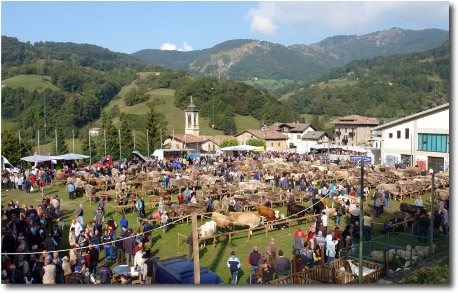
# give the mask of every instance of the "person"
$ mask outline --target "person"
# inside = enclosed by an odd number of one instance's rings
[[[110,256],[112,262],[114,262],[113,251],[113,242],[112,244],[113,239],[112,235],[108,233],[108,230],[105,230],[104,235],[103,235],[101,240],[104,245],[105,256],[105,260],[108,261],[108,256]]]
[[[126,214],[122,213],[122,217],[120,221],[120,227],[126,226],[124,227],[128,228],[128,221],[125,217],[125,215]]]
[[[340,226],[341,224],[342,226],[342,218],[345,213],[345,208],[341,205],[340,201],[335,208],[336,214],[336,225]]]
[[[276,260],[274,268],[278,278],[282,278],[288,276],[291,265],[291,263],[289,259],[283,255],[283,250],[279,250],[278,253],[278,257]]]
[[[316,236],[316,239],[318,243],[318,246],[321,248],[325,248],[326,244],[326,238],[323,236],[322,231],[319,231],[318,234],[318,236]]]
[[[123,241],[123,247],[125,251],[126,261],[126,265],[130,266],[130,264],[131,262],[133,266],[135,254],[135,241],[131,234],[131,232],[127,232],[126,238]]]
[[[110,284],[113,276],[111,269],[108,268],[108,264],[107,261],[103,261],[102,264],[102,265],[96,272],[96,277],[100,277],[101,281],[99,282],[102,284]]]
[[[50,259],[46,258],[44,261],[44,266],[43,268],[44,272],[42,280],[43,285],[44,284],[55,284],[55,280],[56,266],[52,263]]]
[[[64,282],[65,284],[69,284],[70,282],[70,277],[72,273],[71,266],[68,256],[64,256],[62,259],[62,267],[64,275]]]
[[[154,268],[153,261],[152,261],[148,258],[145,255],[144,257],[146,258],[143,264],[142,269],[142,280],[144,284],[150,284],[154,283]]]
[[[144,251],[143,247],[139,247],[139,248],[135,255],[134,260],[134,268],[137,270],[141,270],[141,269],[146,258],[142,257],[144,256]]]
[[[179,207],[180,206],[185,202],[185,200],[181,192],[181,190],[177,198],[177,199],[179,203]]]
[[[327,243],[326,251],[327,261],[329,263],[333,261],[335,257],[336,253],[335,248],[335,244],[338,238],[334,237],[333,236],[332,241],[331,241]]]
[[[70,276],[69,279],[69,284],[84,284],[84,278],[82,272],[81,273],[82,267],[80,266],[75,266],[74,271]]]
[[[163,212],[161,216],[161,222],[163,233],[164,235],[166,232],[168,219],[167,212]]]
[[[97,212],[94,217],[95,225],[95,229],[99,231],[100,232],[102,232],[102,226],[104,221],[104,217],[100,208],[99,209],[98,207]]]
[[[140,198],[138,198],[136,204],[137,214],[137,218],[142,218],[142,213],[143,209],[142,202]]]
[[[100,196],[98,203],[97,202],[98,210],[99,208],[104,216],[105,214],[105,212],[104,207],[105,203],[102,196],[101,198]]]
[[[191,235],[188,236],[187,239],[186,243],[189,245],[189,249],[188,258],[190,261],[193,255],[193,237],[191,232]]]
[[[448,213],[447,209],[443,208],[441,211],[442,227],[442,233],[445,237],[447,235],[448,231],[448,225],[449,227],[448,218]]]
[[[75,191],[75,187],[72,181],[68,184],[67,188],[69,193],[69,199],[72,200],[73,200],[74,193]]]
[[[195,195],[194,192],[191,198],[190,203],[196,204],[197,202],[197,200]]]
[[[419,221],[419,230],[418,241],[424,240],[423,241],[423,242],[427,242],[428,238],[427,233],[430,226],[430,221],[426,213],[425,213],[421,215]]]
[[[261,256],[258,251],[257,246],[253,246],[253,251],[249,256],[248,262],[251,266],[251,274],[255,274],[257,269],[258,269],[258,264],[261,257]]]
[[[121,284],[132,284],[132,278],[126,274],[125,273],[120,276]]]
[[[389,190],[386,190],[385,193],[385,202],[384,206],[387,208],[391,208],[390,207],[391,194]]]
[[[83,203],[81,203],[76,213],[76,215],[79,219],[80,224],[83,225],[84,225],[84,221],[83,214],[84,214],[83,207]]]
[[[271,203],[269,199],[266,199],[264,206],[269,207],[267,208],[271,208]]]
[[[416,199],[414,203],[415,206],[423,207],[423,204],[421,195],[419,195]]]
[[[334,233],[333,235],[337,238],[336,249],[337,252],[339,250],[339,248],[341,241],[341,237],[339,231],[340,230],[339,226],[336,226],[334,230],[333,230],[331,234]]]
[[[327,234],[328,218],[327,212],[324,210],[322,211],[321,220],[323,228],[322,231],[323,231],[323,235],[326,234]]]
[[[371,225],[373,221],[373,220],[368,213],[365,213],[364,217],[363,218],[363,234],[365,238],[365,241],[370,241],[371,239]]]
[[[294,244],[295,254],[300,254],[301,251],[304,246],[304,238],[306,238],[306,235],[302,232],[300,227],[299,227],[295,234],[294,240]]]
[[[236,284],[237,282],[238,271],[241,265],[240,261],[236,255],[234,250],[233,252],[232,250],[231,255],[228,259],[227,263],[227,267],[230,269],[231,273],[232,280],[232,284]]]
[[[374,206],[376,214],[375,216],[378,218],[382,212],[381,203],[381,197],[380,193],[378,193],[375,200]]]
[[[352,231],[352,235],[353,239],[355,242],[359,242],[360,236],[360,225],[358,221],[356,221]]]
[[[116,222],[114,220],[113,216],[110,216],[110,218],[107,222],[106,224],[106,228],[112,236],[113,240],[116,236],[117,225]]]
[[[142,217],[145,217],[146,213],[145,212],[145,203],[143,195],[141,198],[142,207],[141,211],[142,215]]]
[[[314,250],[313,255],[313,260],[312,265],[315,266],[320,264],[321,260],[321,249],[318,247]]]
[[[434,213],[433,222],[433,240],[434,242],[438,242],[439,238],[439,229],[441,225],[441,217],[438,210],[437,209]]]
[[[185,198],[186,204],[189,204],[190,202],[190,192],[188,187],[186,187],[185,194]]]

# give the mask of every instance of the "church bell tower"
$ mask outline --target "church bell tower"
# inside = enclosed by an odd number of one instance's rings
[[[185,127],[185,134],[190,134],[198,137],[199,135],[199,117],[198,113],[199,111],[197,107],[194,104],[192,100],[192,95],[191,97],[190,104],[186,107],[184,111],[185,113],[186,126]]]

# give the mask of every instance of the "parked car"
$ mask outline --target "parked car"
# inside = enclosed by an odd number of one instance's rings
[[[159,262],[156,256],[153,261],[155,266],[155,283],[160,284],[194,284],[194,262],[190,260],[185,257],[180,257],[172,258],[160,261]],[[206,267],[200,266],[200,284],[225,284],[220,277]]]

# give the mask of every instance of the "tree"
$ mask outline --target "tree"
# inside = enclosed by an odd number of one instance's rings
[[[166,132],[166,122],[163,121],[158,113],[156,113],[154,105],[150,105],[150,111],[147,115],[144,123],[145,127],[148,131],[148,138],[147,138],[151,153],[156,149],[161,148],[161,139],[160,134],[162,128],[162,133],[165,134]]]
[[[105,154],[105,149],[104,132],[105,130],[106,142],[106,154],[112,156],[113,158],[117,158],[119,153],[119,135],[118,131],[114,126],[111,119],[107,112],[103,111],[101,116],[102,124],[98,138],[97,144],[98,148],[98,154],[103,155]]]
[[[265,143],[263,139],[252,138],[247,141],[247,145],[256,146],[264,146]]]
[[[57,141],[57,150],[56,155],[60,155],[64,154],[69,153],[68,146],[65,140],[65,139],[62,128],[59,122],[56,125],[57,134],[57,138],[55,143],[54,142],[54,147],[56,147],[56,143]]]
[[[314,115],[312,119],[310,124],[317,130],[324,130],[324,125],[323,121],[319,115]]]
[[[121,131],[121,145],[122,157],[127,158],[131,158],[133,149],[133,142],[132,129],[130,126],[124,113],[122,113],[120,117],[121,125],[120,127]]]
[[[235,146],[239,145],[239,143],[237,139],[235,138],[233,138],[229,140],[229,146],[228,143],[228,139],[224,139],[220,144],[219,147],[222,148],[230,146]]]
[[[2,156],[8,159],[8,160],[13,166],[17,166],[20,162],[20,158],[31,154],[27,151],[33,148],[22,140],[21,141],[21,147],[19,144],[19,134],[11,132],[7,129],[3,129],[1,135],[2,135],[1,140],[1,146]]]

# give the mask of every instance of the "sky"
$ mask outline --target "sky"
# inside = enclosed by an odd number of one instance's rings
[[[293,2],[250,2],[241,1],[233,2],[208,1],[202,2],[180,1],[150,2],[145,1],[135,2],[107,1],[96,2],[88,1],[81,2],[53,1],[49,2],[33,1],[1,1],[1,35],[16,37],[21,41],[34,43],[40,41],[69,42],[94,44],[117,52],[132,53],[144,49],[155,49],[188,51],[208,48],[225,41],[235,39],[253,39],[277,43],[287,46],[295,44],[312,44],[336,35],[362,35],[394,27],[417,30],[429,28],[449,29],[449,3],[445,1],[418,2],[410,1],[400,1],[396,2],[380,1],[322,2],[303,1]]]

